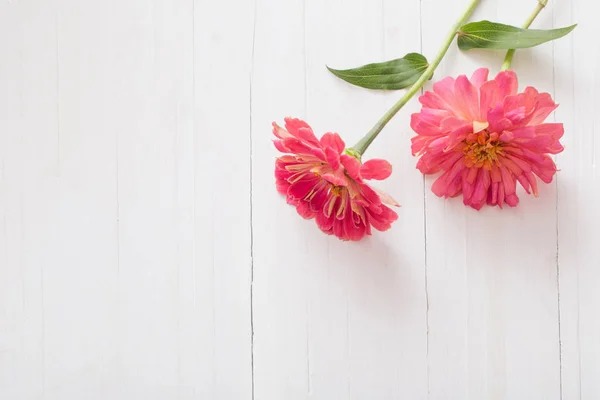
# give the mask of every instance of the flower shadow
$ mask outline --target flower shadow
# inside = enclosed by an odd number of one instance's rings
[[[394,235],[389,232],[381,233],[377,232],[359,243],[347,243],[339,242],[330,244],[330,252],[335,256],[330,258],[335,263],[329,267],[336,273],[334,277],[340,284],[344,286],[347,293],[349,307],[354,311],[360,313],[368,313],[372,317],[381,318],[382,321],[391,317],[400,318],[404,312],[411,314],[418,308],[425,307],[425,272],[423,263],[410,263],[400,247],[393,244]]]

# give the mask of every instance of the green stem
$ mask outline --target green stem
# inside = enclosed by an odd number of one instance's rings
[[[538,15],[544,8],[547,4],[548,0],[538,0],[538,3],[535,9],[525,22],[522,27],[523,29],[527,29],[532,23]],[[507,53],[501,68],[502,71],[507,70],[510,68],[515,51],[515,49],[510,49]]]
[[[421,88],[432,76],[454,39],[459,29],[473,13],[480,0],[472,0],[468,7],[458,20],[453,26],[438,53],[431,62],[428,67],[414,84],[410,88],[401,99],[390,108],[365,136],[348,151],[359,158],[362,155],[385,126],[397,113]]]

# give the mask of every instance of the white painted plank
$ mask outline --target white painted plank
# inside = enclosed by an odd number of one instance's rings
[[[555,75],[557,100],[561,105],[556,112],[556,120],[565,123],[565,152],[558,157],[560,172],[558,184],[560,289],[562,354],[563,400],[594,399],[600,395],[600,296],[597,290],[600,271],[597,228],[600,223],[600,183],[597,170],[597,161],[600,156],[600,141],[596,138],[599,129],[597,124],[599,80],[597,76],[600,66],[600,51],[597,45],[590,44],[586,38],[597,36],[598,26],[594,13],[590,11],[588,2],[576,0],[555,1],[554,22],[558,27],[574,23],[579,24],[571,37],[555,42]]]
[[[429,292],[429,337],[430,399],[497,398],[558,399],[560,395],[556,265],[556,184],[541,186],[539,198],[521,195],[521,203],[517,209],[484,209],[479,212],[466,208],[460,198],[443,201],[429,191],[434,179],[428,177],[426,187],[428,284]],[[531,84],[544,91],[553,91],[552,46],[547,45],[536,49],[517,52],[513,66],[519,75],[521,88]],[[423,43],[426,54],[433,54],[449,26],[448,16],[458,16],[467,2],[446,2],[427,0],[423,2]],[[492,66],[493,75],[499,70],[503,54],[481,56],[475,52],[463,57],[454,45],[436,74],[437,80],[449,75],[470,74],[480,65]],[[534,8],[535,2],[511,1],[483,2],[473,19],[497,19],[509,23],[520,25]],[[552,26],[550,6],[535,27],[547,28]]]
[[[251,119],[250,84],[252,41],[254,22],[254,5],[252,1],[229,2],[196,1],[194,13],[194,78],[195,117],[194,134],[195,177],[194,182],[195,204],[194,244],[195,270],[191,280],[194,286],[193,306],[186,314],[197,328],[195,339],[190,337],[192,354],[187,357],[188,369],[188,382],[196,385],[196,398],[221,400],[234,399],[252,399],[251,312],[251,196],[250,123]]]
[[[3,57],[0,68],[0,132],[2,165],[1,186],[3,243],[0,268],[0,398],[22,399],[43,398],[47,386],[45,368],[46,347],[44,337],[45,322],[47,318],[44,302],[44,281],[58,260],[59,192],[57,89],[56,21],[53,17],[53,3],[42,1],[13,3],[3,2],[0,6],[0,46]]]
[[[177,170],[175,133],[178,127],[177,105],[181,103],[182,86],[192,82],[182,82],[179,75],[173,75],[174,57],[185,51],[176,40],[178,31],[185,28],[186,19],[171,20],[163,2],[128,1],[124,4],[113,4],[116,19],[112,20],[116,50],[113,59],[118,75],[112,77],[120,92],[113,94],[117,138],[119,241],[118,284],[119,313],[118,317],[118,366],[121,397],[126,398],[141,398],[156,399],[177,396],[178,369],[179,365],[177,346],[179,313],[177,307],[179,301],[178,290],[176,204]]]
[[[384,96],[349,86],[328,73],[324,64],[343,68],[400,56],[419,47],[418,20],[402,25],[401,6],[386,2],[386,10],[380,4],[359,0],[348,2],[331,1],[279,2],[262,0],[258,4],[253,83],[254,239],[255,376],[256,399],[398,398],[426,398],[424,253],[422,200],[422,179],[412,170],[399,165],[391,181],[381,186],[396,195],[399,201],[418,208],[403,214],[390,232],[378,233],[359,244],[343,243],[320,232],[312,221],[303,221],[275,191],[273,172],[275,151],[271,145],[270,122],[289,115],[306,119],[319,135],[327,131],[338,131],[350,146],[361,137],[399,95]],[[375,144],[367,157],[387,157],[397,160],[401,151],[408,152],[408,138],[397,133],[408,119],[407,114],[385,132],[389,145]],[[418,12],[418,2],[411,2],[409,7]],[[390,141],[401,145],[396,148],[389,146]],[[404,240],[407,246],[396,246]]]
[[[197,266],[195,225],[196,221],[196,180],[195,145],[196,140],[195,123],[195,49],[194,45],[195,17],[194,1],[182,1],[171,11],[180,27],[173,40],[183,43],[177,54],[170,54],[177,59],[173,66],[181,77],[177,89],[180,97],[175,107],[177,129],[175,133],[176,174],[177,224],[177,240],[176,257],[178,276],[178,294],[179,298],[178,309],[178,399],[202,399],[203,393],[213,389],[201,388],[199,383],[201,380],[197,366],[199,362],[209,362],[198,358],[198,339],[203,328],[197,321],[204,316],[198,313],[195,280]]]
[[[92,5],[70,0],[55,1],[52,8],[44,17],[56,23],[56,102],[54,106],[58,114],[57,155],[58,219],[55,223],[55,246],[44,262],[44,341],[45,399],[81,398],[98,399],[115,396],[117,377],[117,268],[118,248],[116,238],[117,220],[116,139],[111,122],[115,122],[110,107],[110,81],[112,77],[108,58],[110,46],[106,39],[109,25],[107,5],[103,3]]]
[[[251,397],[250,312],[249,82],[252,20],[235,36],[211,14],[217,8],[207,4],[188,1],[150,3],[137,1],[90,4],[65,0],[47,3],[32,2],[2,3],[2,52],[9,61],[2,64],[2,152],[1,209],[2,221],[0,330],[1,392],[10,398],[165,398],[247,398]],[[227,193],[231,184],[247,195],[246,207],[239,207],[237,197],[227,206],[218,193]],[[246,74],[239,75],[239,64],[221,67],[228,55],[246,52]],[[224,139],[233,128],[247,144],[232,151]],[[213,168],[221,163],[238,172],[238,178],[225,181]],[[225,126],[228,103],[247,117]],[[232,102],[227,93],[245,85],[246,96]],[[220,47],[224,57],[211,59]],[[194,39],[194,18],[200,22]],[[207,142],[207,131],[218,140]],[[200,121],[194,131],[194,113]],[[223,114],[212,112],[218,105]],[[219,36],[229,45],[223,48]]]
[[[304,14],[304,0],[279,1],[273,0],[256,0],[256,4],[251,101],[252,105],[252,179],[253,247],[254,390],[256,400],[285,398],[291,400],[306,398],[311,388],[310,361],[307,355],[308,349],[307,304],[306,299],[307,283],[306,272],[310,266],[308,252],[326,257],[325,244],[314,238],[314,227],[300,220],[277,194],[274,187],[274,152],[272,146],[271,121],[287,116],[304,116],[306,108]]]

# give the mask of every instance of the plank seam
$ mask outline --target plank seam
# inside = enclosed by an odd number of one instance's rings
[[[427,393],[427,398],[430,399],[430,376],[429,337],[430,326],[429,325],[429,310],[430,306],[428,284],[428,271],[427,238],[427,211],[426,178],[423,174],[422,180],[423,186],[423,218],[424,240],[424,286],[426,306],[426,371]],[[419,32],[420,50],[423,54],[423,33],[422,4],[422,0],[419,0]],[[422,87],[420,90],[421,96],[425,92]]]
[[[556,211],[555,209],[556,219],[556,255],[555,259],[556,265],[556,279],[557,301],[557,313],[558,335],[559,367],[559,396],[560,400],[563,400],[563,371],[562,348],[561,307],[560,284],[559,244],[559,187],[558,183],[560,178],[557,173],[555,186],[556,188],[555,201]],[[555,50],[555,43],[552,41],[552,57],[553,61],[552,66],[552,81],[554,98],[556,98],[556,73]],[[552,4],[552,16],[553,28],[554,26],[554,1]],[[554,120],[556,121],[555,113],[554,115]]]
[[[254,287],[254,238],[253,215],[253,134],[252,113],[253,109],[252,105],[253,97],[253,80],[255,52],[256,34],[256,28],[257,0],[254,0],[254,8],[251,57],[249,83],[249,120],[250,126],[249,133],[249,162],[250,194],[249,198],[250,202],[250,267],[251,271],[250,276],[250,320],[251,336],[250,340],[251,350],[250,358],[251,366],[251,399],[255,400],[255,376],[254,353]]]

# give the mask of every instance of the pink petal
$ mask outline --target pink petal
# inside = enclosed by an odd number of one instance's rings
[[[512,141],[514,138],[514,136],[512,132],[508,131],[503,131],[501,135],[499,137],[499,141],[507,143],[508,142]]]
[[[548,183],[552,182],[553,177],[556,172],[556,166],[553,161],[551,157],[546,154],[541,154],[532,152],[526,149],[522,149],[524,153],[520,157],[531,166],[531,171],[540,178],[543,182]]]
[[[326,215],[324,211],[316,214],[316,218],[315,220],[317,224],[318,227],[324,232],[328,234],[333,234],[332,230],[335,218],[333,214],[333,212],[330,216]]]
[[[340,167],[340,155],[336,150],[331,147],[325,147],[324,149],[327,162],[331,165],[331,169],[336,170]]]
[[[559,105],[555,104],[551,97],[549,93],[541,93],[537,95],[535,110],[529,122],[530,125],[536,125],[542,123]]]
[[[297,130],[297,137],[309,143],[314,146],[319,146],[319,141],[314,134],[311,128],[310,127],[306,128],[302,127]]]
[[[493,164],[490,172],[491,180],[496,183],[501,182],[502,177],[501,174],[499,167],[495,164]]]
[[[530,189],[530,185],[528,180],[526,176],[523,174],[518,176],[517,175],[517,180],[521,185],[523,187],[527,194],[529,194],[531,193]]]
[[[501,181],[498,184],[498,194],[497,196],[498,202],[497,204],[501,209],[505,202],[505,195],[504,186]]]
[[[473,85],[478,89],[488,80],[489,69],[485,68],[479,68],[472,75],[470,80]]]
[[[502,165],[508,169],[514,177],[515,176],[520,176],[523,172],[519,165],[516,164],[511,158],[507,157],[506,157],[502,159]],[[528,167],[527,169],[528,171],[532,168]]]
[[[461,179],[462,174],[466,167],[462,161],[457,161],[452,167],[451,169],[447,170],[436,180],[432,186],[432,192],[439,197],[453,197],[457,195],[460,191],[460,186],[456,187]]]
[[[495,79],[498,84],[500,97],[503,98],[510,95],[515,95],[518,90],[518,79],[514,71],[503,71],[498,74]]]
[[[276,180],[276,189],[280,194],[287,195],[288,190],[290,186],[289,182],[288,182],[284,180]]]
[[[328,218],[335,218],[336,211],[335,213],[334,211],[340,202],[340,197],[337,196],[330,193],[330,194],[327,201],[323,207],[323,214]]]
[[[346,240],[357,241],[361,240],[365,236],[366,230],[365,224],[361,223],[355,223],[353,213],[350,211],[344,219],[343,223],[345,235]]]
[[[448,145],[448,143],[450,138],[447,136],[440,136],[440,137],[433,139],[429,144],[428,153],[438,153],[442,152],[442,153],[446,152],[446,149],[452,147]]]
[[[398,219],[398,214],[386,206],[382,206],[380,213],[373,213],[370,208],[367,211],[369,215],[369,223],[376,229],[380,231],[385,231],[390,228],[392,223]]]
[[[444,175],[442,175],[436,179],[433,184],[431,189],[434,194],[439,197],[443,197],[446,196],[448,189],[449,184]]]
[[[382,203],[383,203],[387,205],[395,206],[399,207],[400,205],[397,201],[393,199],[390,195],[375,187],[371,187],[372,190],[376,192],[380,199]]]
[[[285,127],[290,134],[306,141],[313,145],[318,145],[318,141],[313,132],[311,127],[304,121],[299,119],[286,117],[284,120],[285,122]]]
[[[446,170],[454,166],[457,161],[463,159],[464,156],[461,151],[438,151],[424,154],[419,160],[416,167],[424,174],[431,174],[439,172],[441,170]]]
[[[363,183],[359,185],[360,193],[366,201],[368,206],[378,210],[382,203],[381,199],[378,193],[369,185]]]
[[[460,176],[460,175],[455,178],[455,179],[450,182],[449,182],[445,196],[451,198],[455,197],[461,194],[462,192],[462,180]]]
[[[423,120],[433,124],[438,125],[445,118],[452,115],[451,111],[446,110],[442,110],[423,107],[421,110],[420,114]]]
[[[392,166],[388,161],[381,159],[372,159],[365,162],[360,168],[360,174],[363,179],[368,179],[383,180],[387,178],[391,175],[392,171]]]
[[[294,137],[289,137],[281,140],[280,141],[282,145],[281,147],[287,152],[302,155],[312,155],[317,157],[321,159],[325,159],[325,155],[321,149],[313,147],[301,140]],[[282,151],[278,146],[277,141],[274,142],[278,150]]]
[[[473,132],[473,123],[460,118],[455,117],[451,116],[443,120],[441,126],[443,131],[448,133],[448,140],[446,141],[446,145],[445,152],[452,148],[465,139],[467,134]]]
[[[480,111],[478,119],[482,121],[487,121],[487,116],[489,111],[495,107],[501,100],[499,92],[498,83],[494,80],[485,82],[480,89]]]
[[[513,193],[514,194],[507,195],[505,196],[505,200],[508,205],[512,207],[516,207],[518,205],[519,201],[519,199],[517,195]]]
[[[555,140],[559,140],[563,136],[564,132],[564,127],[562,123],[546,123],[535,126],[535,134],[540,135],[547,135],[551,137]]]
[[[522,127],[509,130],[512,134],[514,139],[532,138],[535,136],[536,132],[536,128],[531,126],[525,126],[527,127]]]
[[[299,199],[297,199],[292,196],[288,195],[286,197],[286,203],[295,207],[296,207],[299,202],[303,200]]]
[[[498,184],[497,182],[493,182],[490,187],[490,189],[488,192],[487,204],[492,205],[497,205],[498,197]]]
[[[292,196],[297,199],[303,199],[315,186],[320,179],[314,176],[308,175],[308,176],[297,181],[291,184],[288,190],[288,195]]]
[[[463,116],[472,121],[479,118],[479,94],[477,89],[468,79],[465,75],[460,75],[456,80],[454,87],[454,93],[455,97]]]
[[[488,128],[489,127],[489,123],[487,121],[483,122],[475,120],[472,125],[472,133],[478,133]]]
[[[287,153],[290,152],[284,145],[282,140],[273,140],[273,143],[277,150],[283,153]]]
[[[272,122],[273,130],[273,134],[280,139],[282,139],[286,137],[290,137],[292,136],[288,131],[281,127],[275,122]]]
[[[474,184],[476,178],[477,178],[480,168],[468,168],[466,173],[465,176],[465,180],[470,184]]]
[[[527,178],[532,188],[533,194],[537,197],[539,194],[538,190],[537,181],[533,173],[529,172],[526,172],[525,175]]]
[[[340,157],[341,162],[346,171],[351,178],[356,180],[360,180],[360,170],[361,166],[359,161],[354,157],[343,153]]]
[[[332,195],[329,191],[330,185],[324,185],[320,188],[315,187],[315,191],[314,195],[310,200],[311,209],[316,212],[316,211],[321,212],[328,199]]]
[[[534,125],[542,123],[558,106],[559,105],[554,105],[554,106],[542,108],[539,108],[535,110],[529,122],[527,123],[530,125]]]
[[[306,219],[310,219],[314,217],[315,217],[316,213],[312,210],[311,209],[309,203],[305,201],[299,201],[296,206],[296,209],[299,215]]]
[[[411,115],[411,121],[410,125],[413,130],[418,134],[428,136],[435,136],[441,134],[439,125],[427,120],[423,117],[422,113],[415,113]]]
[[[411,138],[411,147],[412,155],[415,156],[420,154],[422,150],[424,150],[433,139],[431,137],[425,136],[420,136],[418,135]]]
[[[511,124],[517,126],[524,124],[529,116],[527,112],[527,110],[524,106],[522,107],[515,108],[507,112],[505,110],[505,115],[504,115],[506,119],[510,120]]]
[[[500,133],[512,126],[512,122],[504,117],[504,112],[502,103],[498,103],[495,107],[488,112],[487,116],[487,120],[489,124],[488,130],[491,132]]]
[[[519,167],[522,171],[528,172],[532,171],[531,164],[526,161],[514,156],[509,155],[506,157],[502,158],[502,160],[503,164],[506,160],[510,160],[511,161]]]
[[[463,171],[462,177],[462,181],[463,203],[466,205],[471,205],[471,198],[473,194],[475,188],[474,183],[478,173],[480,169],[476,168],[470,168]],[[475,178],[471,182],[468,177],[474,174],[470,171],[474,171]]]
[[[344,173],[343,169],[339,168],[341,169],[335,170],[333,170],[329,172],[322,174],[322,178],[326,180],[334,185],[339,186],[347,186],[348,184],[348,180]]]
[[[276,167],[275,171],[275,175],[276,179],[287,180],[292,174],[291,172],[283,168],[277,167]]]
[[[419,101],[424,107],[432,109],[445,110],[450,110],[450,106],[436,93],[432,91],[426,91],[423,95],[419,97]]]
[[[350,197],[347,191],[343,191],[340,195],[340,200],[336,214],[336,218],[340,220],[344,219],[347,215],[351,205]]]
[[[511,120],[512,123],[516,125],[526,124],[531,118],[535,109],[536,100],[538,93],[533,87],[527,87],[525,92],[515,95],[505,97],[503,102],[505,117]]]
[[[334,221],[333,228],[333,234],[342,240],[348,240],[345,231],[343,222],[337,219]]]
[[[480,210],[486,201],[491,182],[490,174],[488,170],[480,168],[479,173],[475,182],[474,186],[474,190],[471,199],[470,206],[477,210]]]
[[[322,137],[320,141],[321,144],[324,148],[328,147],[334,149],[338,154],[342,153],[345,147],[345,143],[337,133],[325,133]]]
[[[516,193],[516,182],[515,180],[508,170],[508,169],[504,167],[500,167],[500,169],[502,176],[502,181],[505,191],[506,196]]]
[[[456,99],[454,91],[455,89],[455,79],[451,77],[447,77],[433,84],[434,91],[446,105],[448,110],[457,115],[460,114],[460,108]]]

